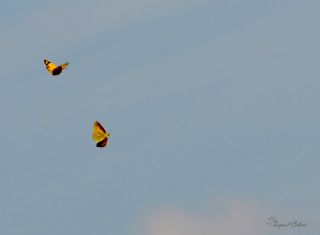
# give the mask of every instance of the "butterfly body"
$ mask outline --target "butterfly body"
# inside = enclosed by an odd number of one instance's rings
[[[44,62],[48,71],[54,76],[58,75],[67,67],[69,63],[65,63],[58,66],[56,65],[52,62],[46,59],[44,59]]]
[[[106,146],[108,141],[108,139],[110,135],[108,132],[106,132],[102,125],[97,121],[95,121],[93,126],[93,130],[92,137],[93,139],[96,143],[96,147],[100,147],[101,148]]]

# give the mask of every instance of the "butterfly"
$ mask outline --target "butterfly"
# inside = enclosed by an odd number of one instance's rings
[[[68,65],[69,64],[68,62],[60,65],[58,66],[53,63],[50,61],[46,59],[44,59],[44,64],[45,64],[47,69],[51,74],[55,76],[55,75],[59,75]]]
[[[93,130],[92,137],[96,143],[96,147],[101,147],[101,148],[106,146],[107,144],[108,139],[110,135],[108,132],[106,132],[102,125],[97,121],[95,121],[93,125]]]

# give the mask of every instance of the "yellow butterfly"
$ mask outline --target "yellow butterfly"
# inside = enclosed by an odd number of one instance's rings
[[[54,75],[59,75],[62,71],[63,70],[67,67],[69,63],[65,63],[58,66],[53,63],[50,61],[46,59],[44,59],[44,62],[48,71],[53,75],[56,76]]]
[[[107,144],[108,139],[110,135],[110,133],[106,132],[102,125],[97,121],[95,121],[93,125],[93,130],[92,137],[96,143],[96,146],[101,148],[106,146]]]

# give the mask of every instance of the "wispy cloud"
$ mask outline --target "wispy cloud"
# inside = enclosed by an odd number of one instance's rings
[[[105,1],[95,0],[91,2],[82,1],[78,2],[64,2],[59,0],[52,4],[38,5],[25,9],[13,21],[0,22],[3,34],[2,40],[3,54],[8,55],[4,58],[0,58],[0,65],[12,72],[17,64],[13,65],[12,61],[17,61],[17,58],[25,63],[18,64],[22,71],[26,70],[30,71],[30,65],[28,61],[40,60],[39,58],[50,55],[52,59],[59,59],[64,60],[68,58],[76,51],[80,48],[86,47],[90,47],[94,48],[97,39],[114,35],[114,31],[127,30],[140,22],[146,23],[155,17],[164,17],[169,14],[182,8],[192,8],[193,0],[186,4],[180,0],[172,0],[174,1],[162,0],[148,1],[144,0],[130,1],[126,0],[120,1]]]
[[[24,35],[24,38],[15,38],[16,39],[25,39],[29,38],[40,39],[44,37],[59,41],[59,39],[65,41],[71,38],[75,41],[78,36],[90,36],[90,33],[103,31],[111,27],[118,27],[124,24],[130,24],[138,19],[142,19],[147,16],[152,16],[165,13],[167,10],[186,7],[192,7],[193,0],[186,4],[180,0],[172,0],[174,1],[162,0],[148,1],[144,0],[130,1],[126,0],[122,1],[103,1],[95,0],[92,2],[81,1],[76,3],[76,7],[72,2],[67,2],[58,1],[51,5],[39,5],[33,8],[26,9],[14,22],[2,24],[3,30],[13,33],[9,35],[4,35],[14,40],[15,34]]]
[[[263,210],[252,204],[245,202],[228,202],[223,208],[223,209],[210,215],[197,215],[186,212],[183,211],[174,207],[168,207],[157,209],[151,212],[143,222],[143,235],[232,235],[236,234],[257,235],[261,235],[265,233],[265,225],[263,222]]]

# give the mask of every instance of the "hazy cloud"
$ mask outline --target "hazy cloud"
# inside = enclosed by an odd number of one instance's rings
[[[197,215],[183,211],[174,207],[167,207],[154,210],[145,220],[143,224],[143,234],[146,235],[232,235],[236,234],[257,235],[262,235],[265,231],[263,220],[262,210],[251,204],[246,202],[234,202],[226,204],[222,209],[209,215]]]

